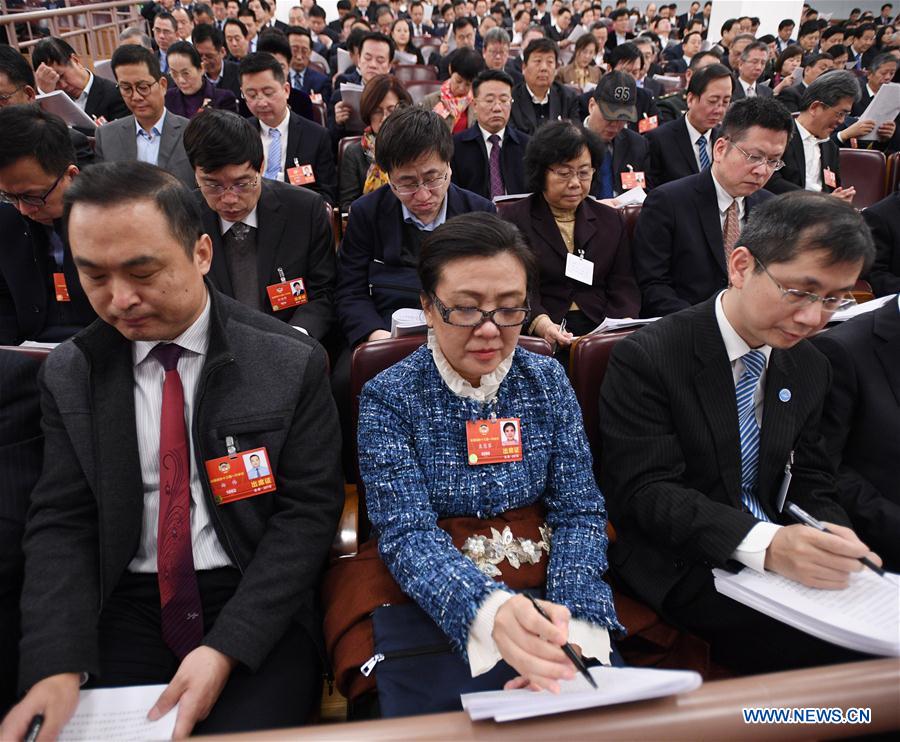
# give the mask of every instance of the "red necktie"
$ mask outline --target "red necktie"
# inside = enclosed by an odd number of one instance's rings
[[[183,349],[176,344],[159,344],[151,352],[165,369],[160,434],[160,466],[157,556],[158,578],[160,592],[162,633],[164,641],[180,659],[200,645],[203,635],[202,608],[193,560],[190,521],[190,461],[188,439],[184,416],[184,391],[177,369],[177,363]]]

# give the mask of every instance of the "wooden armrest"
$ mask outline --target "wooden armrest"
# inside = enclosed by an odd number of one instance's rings
[[[338,558],[356,555],[358,548],[358,496],[356,487],[352,485],[345,485],[345,501],[338,528],[331,550],[331,558]]]

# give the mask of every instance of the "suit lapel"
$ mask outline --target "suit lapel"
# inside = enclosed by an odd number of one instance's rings
[[[780,483],[780,475],[786,465],[785,452],[793,449],[797,427],[792,398],[802,390],[792,387],[792,380],[797,381],[795,364],[789,352],[773,349],[766,373],[761,431],[757,493],[758,501],[774,523],[779,519],[774,500]],[[782,402],[782,390],[787,390],[787,400]]]
[[[124,159],[131,160],[137,160],[137,136],[136,121],[133,115],[121,120],[121,125],[116,122],[108,125],[115,134],[119,141],[119,148],[125,155]]]
[[[560,117],[562,112],[561,99],[562,94],[555,84],[551,84],[549,94],[548,121],[555,121]]]
[[[271,187],[264,182],[261,196],[257,207],[258,221],[257,244],[257,270],[262,292],[269,283],[269,279],[275,275],[278,266],[275,265],[277,249],[282,241],[282,236],[286,223],[286,215],[279,200]]]
[[[557,225],[548,205],[541,194],[535,194],[530,197],[531,201],[531,213],[534,233],[543,240],[556,252],[565,257],[568,253]]]
[[[698,170],[696,159],[686,122],[684,115],[678,121],[679,133],[675,138],[675,142],[681,154],[692,172],[696,173]]]
[[[711,171],[707,170],[698,177],[696,187],[698,194],[697,210],[706,237],[708,246],[716,263],[724,274],[728,274],[724,254],[724,245],[717,196],[712,177]]]
[[[213,257],[210,270],[210,278],[221,291],[230,296],[234,295],[224,251],[224,243],[219,216],[204,202],[200,207],[205,231],[210,235],[213,245]]]
[[[873,332],[877,339],[874,350],[898,405],[900,405],[900,313],[897,308],[897,302],[891,299],[886,306],[876,311],[873,320],[874,324]]]
[[[172,155],[179,139],[183,123],[175,118],[174,114],[167,113],[164,121],[160,144],[158,160],[158,165],[164,168],[170,163]]]
[[[593,210],[586,208],[583,200],[576,211],[576,217],[574,233],[574,239],[576,254],[579,249],[584,250],[585,246],[593,244],[594,238],[597,232],[596,215]]]
[[[694,378],[695,389],[709,428],[715,449],[717,466],[732,507],[741,508],[740,482],[741,478],[741,466],[740,445],[734,380],[722,337],[715,316],[715,299],[710,299],[703,305],[704,309],[693,324],[694,348],[700,367]]]
[[[795,123],[794,134],[789,143],[785,154],[786,160],[798,171],[801,187],[805,188],[806,184],[806,177],[805,158],[801,136],[800,132]]]

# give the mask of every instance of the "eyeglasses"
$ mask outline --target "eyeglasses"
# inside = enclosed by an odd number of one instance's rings
[[[237,195],[243,195],[249,193],[257,185],[258,177],[253,179],[236,182],[228,186],[224,186],[216,183],[205,183],[199,184],[199,189],[204,193],[212,196],[219,197],[230,191]]]
[[[67,170],[60,174],[47,191],[41,196],[37,196],[26,194],[17,194],[0,191],[0,202],[15,205],[19,203],[35,207],[44,207],[46,204],[46,200],[59,183],[62,178],[68,171]]]
[[[502,95],[498,97],[493,96],[479,97],[475,98],[476,102],[491,107],[498,103],[503,107],[507,107],[511,105],[513,101],[511,96]]]
[[[430,191],[434,191],[439,190],[448,178],[448,173],[445,173],[439,176],[433,177],[421,182],[417,182],[413,184],[403,183],[405,184],[394,184],[392,181],[390,184],[395,193],[399,195],[412,195],[416,193],[423,187]]]
[[[754,256],[756,261],[780,291],[782,295],[782,300],[792,305],[801,305],[805,303],[812,303],[821,302],[823,312],[830,314],[857,304],[853,297],[822,297],[814,293],[793,289],[786,289],[775,279],[764,264]]]
[[[564,181],[568,181],[575,177],[582,182],[587,182],[593,179],[595,168],[581,168],[577,170],[570,168],[551,168],[548,169],[555,175]]]
[[[25,86],[20,85],[16,86],[12,92],[7,94],[0,94],[0,105],[6,105],[16,94],[19,91]]]
[[[477,327],[489,321],[499,327],[513,327],[525,325],[531,306],[509,308],[503,307],[488,311],[475,307],[448,307],[433,293],[431,296],[444,322],[450,325],[464,327]]]
[[[119,83],[117,86],[121,94],[126,97],[132,97],[136,91],[143,97],[149,96],[153,86],[160,82],[156,80],[152,82],[141,81],[133,85],[128,83]]]
[[[765,164],[767,168],[773,171],[780,171],[786,164],[780,159],[773,160],[769,159],[762,155],[752,154],[748,153],[735,143],[730,141],[731,146],[738,150],[750,165],[755,168],[760,165]]]

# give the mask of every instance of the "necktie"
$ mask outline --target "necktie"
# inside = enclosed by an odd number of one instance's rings
[[[490,184],[491,198],[504,195],[505,191],[500,159],[501,147],[501,141],[499,135],[495,134],[491,134],[487,141],[492,145],[489,157],[489,164]]]
[[[734,199],[726,211],[725,219],[723,227],[723,241],[726,261],[740,238],[740,223],[738,202]]]
[[[755,85],[752,85],[747,88],[747,97],[754,97],[756,96]]]
[[[757,498],[760,429],[756,420],[754,398],[754,394],[765,364],[765,356],[760,350],[752,350],[742,357],[744,368],[736,386],[736,394],[741,453],[741,499],[747,510],[758,519],[765,521],[769,520],[762,509]]]
[[[264,177],[270,179],[277,180],[281,180],[281,133],[278,129],[270,128],[269,131],[271,137],[267,155],[266,166]]]
[[[293,76],[293,87],[298,90],[302,90],[303,81],[303,77],[302,73],[298,72],[294,72],[292,76]]]
[[[244,305],[262,310],[260,289],[258,283],[258,277],[256,239],[256,229],[243,223],[235,223],[224,235],[225,258],[232,286],[232,297]]]
[[[599,189],[598,198],[603,199],[613,198],[614,194],[612,167],[612,153],[607,150],[602,161],[599,173]]]
[[[702,171],[710,167],[710,161],[707,149],[707,144],[705,136],[701,135],[697,140],[697,142],[699,153],[700,169]]]
[[[159,508],[157,542],[157,562],[161,607],[161,623],[163,639],[169,648],[181,659],[200,644],[203,636],[202,608],[193,560],[190,521],[190,461],[188,439],[184,416],[184,392],[176,365],[183,349],[174,344],[159,344],[151,352],[165,369],[160,433]]]

